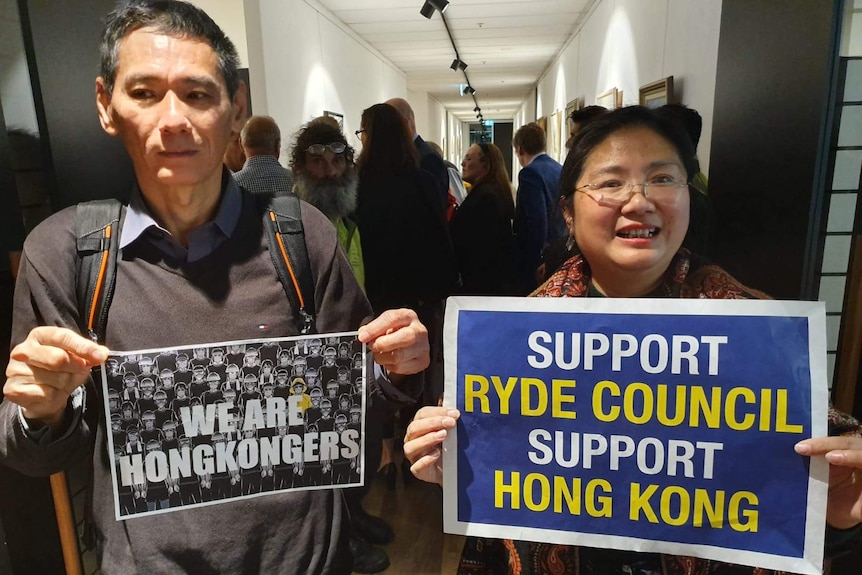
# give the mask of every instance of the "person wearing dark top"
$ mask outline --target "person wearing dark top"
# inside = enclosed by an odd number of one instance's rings
[[[462,282],[460,293],[472,295],[514,295],[517,289],[512,221],[514,214],[514,204],[512,191],[501,152],[495,144],[473,144],[467,152],[462,163],[462,178],[471,185],[466,198],[452,217],[450,229]]]
[[[398,302],[415,310],[429,331],[429,339],[433,345],[442,339],[442,301],[457,288],[458,275],[445,220],[444,209],[432,177],[420,168],[416,149],[407,124],[397,110],[389,104],[376,104],[362,112],[360,130],[363,148],[357,162],[359,178],[357,220],[362,241],[366,293],[374,309],[385,309]],[[390,441],[385,441],[382,458],[385,477],[394,479],[394,467],[391,463]],[[390,420],[380,432],[387,440],[395,436]],[[442,377],[441,384],[426,383],[426,388],[442,389]],[[370,465],[370,457],[368,470],[373,474],[378,468]]]
[[[562,166],[545,152],[546,132],[536,123],[528,123],[517,130],[513,138],[513,147],[522,168],[518,175],[518,180],[513,227],[515,238],[516,261],[520,295],[525,295],[536,289],[536,270],[541,262],[542,248],[567,235],[567,230],[562,211],[559,207],[559,180]]]
[[[387,309],[394,304],[415,306],[420,317],[454,290],[458,279],[444,218],[443,207],[436,200],[434,183],[426,173],[419,169],[417,155],[406,125],[396,109],[387,104],[376,104],[362,113],[361,130],[363,149],[359,157],[359,188],[358,221],[363,247],[367,294],[374,310]],[[392,261],[401,262],[396,266],[391,266]]]
[[[418,154],[420,168],[431,176],[433,180],[438,199],[444,212],[448,204],[449,180],[449,174],[442,158],[418,133],[416,126],[414,111],[408,102],[401,98],[392,98],[384,102],[397,110],[405,122]]]

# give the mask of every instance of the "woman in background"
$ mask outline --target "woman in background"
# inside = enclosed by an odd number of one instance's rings
[[[451,235],[462,283],[460,293],[472,295],[512,295],[516,293],[512,220],[514,216],[514,203],[512,189],[501,152],[493,143],[472,144],[462,160],[462,178],[471,185],[466,197],[452,217],[450,224]]]
[[[374,310],[387,310],[392,306],[413,308],[429,330],[429,338],[433,337],[443,300],[457,289],[457,271],[443,211],[433,177],[420,169],[416,149],[404,119],[395,108],[386,104],[378,104],[362,111],[360,135],[363,147],[357,162],[359,176],[357,221],[360,232],[364,264],[366,293]],[[389,489],[395,489],[396,467],[392,460],[394,447],[394,421],[387,415],[382,427],[383,449],[380,465],[381,475]],[[403,417],[405,424],[414,416],[411,411]],[[405,477],[410,476],[409,469],[404,466]]]
[[[417,153],[403,118],[394,108],[386,104],[377,104],[363,111],[361,122],[362,151],[358,159],[359,186],[358,193],[358,222],[361,236],[366,278],[366,292],[374,310],[390,309],[391,305],[412,306],[422,318],[424,305],[440,301],[451,293],[457,283],[457,275],[441,204],[435,200],[434,185],[430,175],[420,170]]]

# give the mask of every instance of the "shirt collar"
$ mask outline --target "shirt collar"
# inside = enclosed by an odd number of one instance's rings
[[[276,164],[281,165],[278,159],[274,156],[266,154],[260,154],[262,155],[251,156],[247,158],[245,163],[243,169],[251,165],[272,164]]]
[[[136,241],[147,229],[154,227],[169,235],[168,231],[157,223],[145,203],[139,187],[136,183],[133,189],[121,231],[120,244],[121,249]],[[242,208],[242,195],[229,170],[222,178],[222,196],[218,212],[213,220],[204,225],[215,224],[227,238],[231,237],[237,226]]]
[[[545,152],[540,152],[531,158],[530,160],[524,167],[528,166],[534,162],[538,157],[548,154]]]

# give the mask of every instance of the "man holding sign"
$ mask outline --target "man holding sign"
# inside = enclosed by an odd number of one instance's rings
[[[446,459],[447,526],[482,538],[468,537],[459,573],[564,573],[734,574],[754,572],[728,562],[816,574],[822,568],[822,494],[829,462],[826,555],[857,539],[862,521],[862,441],[856,421],[830,412],[830,437],[825,437],[826,417],[822,312],[802,303],[661,301],[585,300],[561,305],[553,300],[484,302],[467,298],[450,301],[447,316],[447,346],[447,406],[422,408],[408,428],[404,446],[416,477],[441,484]],[[749,299],[766,298],[683,248],[690,223],[689,181],[698,171],[694,148],[681,128],[660,112],[632,106],[607,114],[580,131],[564,167],[560,190],[580,251],[532,295],[539,297]],[[780,345],[771,349],[757,335],[773,332]],[[491,339],[501,353],[485,361]],[[485,466],[482,451],[493,454],[494,461]],[[770,522],[772,509],[787,521]],[[441,443],[451,437],[445,457]]]
[[[87,458],[92,466],[90,509],[101,569],[105,573],[242,573],[252,569],[264,573],[350,573],[351,563],[345,516],[339,492],[332,489],[283,493],[116,522],[100,392],[92,383],[89,370],[107,359],[109,350],[135,350],[298,335],[294,313],[274,269],[263,230],[263,214],[253,196],[238,188],[221,162],[229,140],[239,132],[246,110],[246,92],[237,75],[238,58],[233,44],[205,13],[185,1],[126,1],[108,16],[101,43],[102,71],[96,82],[96,103],[103,130],[123,141],[133,163],[137,182],[121,228],[116,285],[102,346],[78,334],[81,314],[76,294],[75,208],[59,212],[35,229],[27,240],[16,292],[11,356],[0,414],[0,456],[5,464],[32,475],[50,474]],[[361,327],[371,310],[338,246],[335,230],[321,213],[303,204],[302,221],[315,290],[316,327],[322,333],[355,331],[391,376],[369,365],[369,386],[389,398],[412,399],[398,388],[406,374],[417,374],[429,364],[427,332],[411,310],[391,310]],[[212,477],[201,477],[201,498],[222,496],[231,486]],[[156,508],[171,504],[168,492],[144,495],[145,486],[135,487],[143,507]],[[421,382],[403,389],[421,394]],[[195,357],[195,369],[211,362]]]

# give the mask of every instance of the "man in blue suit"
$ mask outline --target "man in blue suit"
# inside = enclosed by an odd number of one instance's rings
[[[541,262],[541,254],[543,247],[566,234],[566,226],[559,204],[559,182],[562,166],[545,153],[545,132],[537,123],[530,123],[521,127],[513,136],[513,146],[522,169],[519,173],[514,225],[518,277],[522,291],[526,294],[536,288],[536,270]]]

